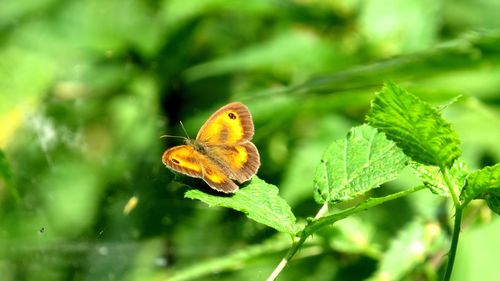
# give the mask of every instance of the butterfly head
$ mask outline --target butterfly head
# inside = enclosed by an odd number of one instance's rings
[[[187,138],[185,140],[186,145],[192,146],[195,150],[203,154],[205,154],[205,148],[206,146],[201,142],[195,139],[191,139]]]

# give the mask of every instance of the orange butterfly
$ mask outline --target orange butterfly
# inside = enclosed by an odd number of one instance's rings
[[[254,133],[254,127],[250,112],[244,104],[238,102],[234,102],[224,106],[211,115],[199,131],[195,140],[185,139],[186,144],[173,147],[166,150],[162,157],[162,161],[169,169],[194,177],[201,178],[213,189],[226,193],[233,193],[239,189],[233,180],[242,183],[254,176],[260,166],[260,157],[257,149],[251,141]]]

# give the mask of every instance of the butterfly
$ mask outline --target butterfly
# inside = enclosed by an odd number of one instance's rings
[[[260,166],[260,158],[257,148],[251,141],[254,134],[254,126],[250,112],[246,106],[239,102],[233,102],[224,106],[211,115],[201,128],[194,140],[186,138],[184,145],[175,146],[168,149],[162,154],[162,161],[166,167],[183,174],[202,179],[212,188],[218,191],[226,193],[233,193],[238,190],[238,186],[234,181],[242,183],[247,181],[256,174]]]

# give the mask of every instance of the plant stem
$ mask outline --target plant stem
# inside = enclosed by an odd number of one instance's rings
[[[268,278],[267,281],[271,281],[275,280],[275,279],[284,268],[288,262],[295,254],[303,243],[304,243],[308,236],[304,235],[301,235],[300,240],[295,243],[294,243],[292,247],[287,253],[287,254],[281,261]],[[322,206],[321,208],[315,216],[314,219],[318,219],[328,212],[328,202],[325,202]]]
[[[375,198],[371,198],[363,202],[356,206],[342,211],[335,214],[324,217],[314,221],[303,230],[308,236],[315,232],[321,228],[334,223],[351,215],[356,213],[376,206],[381,204],[410,194],[425,188],[424,184],[400,192],[394,193],[384,197]]]
[[[329,203],[325,202],[314,218],[315,219],[319,219],[319,218],[324,216],[328,211],[328,204]]]
[[[456,208],[453,233],[452,240],[449,254],[449,258],[447,263],[446,272],[443,280],[445,281],[449,281],[450,280],[455,258],[457,248],[459,237],[461,227],[462,211],[463,210],[461,206],[460,206]]]
[[[281,261],[271,274],[266,280],[267,281],[274,281],[287,264],[289,260],[293,257],[308,237],[309,236],[303,235],[302,235],[299,240],[300,241],[295,242],[289,250],[286,255]]]
[[[328,225],[331,225],[338,221],[358,212],[371,208],[386,202],[392,200],[405,196],[425,188],[425,186],[421,185],[383,197],[377,198],[371,198],[363,202],[356,206],[325,217],[314,220],[313,222],[306,226],[300,235],[300,239],[295,243],[294,243],[280,263],[274,270],[268,278],[267,281],[273,281],[279,274],[290,260],[296,253],[309,236],[318,230]],[[324,204],[317,216],[321,213],[325,206]]]
[[[281,234],[269,239],[265,242],[257,245],[249,246],[243,249],[235,251],[228,255],[223,257],[214,258],[205,260],[197,261],[194,266],[177,268],[175,266],[165,272],[162,272],[155,280],[181,281],[194,280],[199,280],[206,276],[215,272],[234,270],[247,263],[247,261],[266,254],[274,253],[278,253],[289,249],[289,240],[287,235],[281,235]]]
[[[442,174],[446,184],[448,188],[454,203],[455,207],[457,208],[461,206],[460,203],[459,199],[449,178],[447,171],[447,169],[443,167],[440,167],[440,170]]]
[[[450,248],[448,261],[447,263],[445,275],[443,280],[448,281],[450,280],[456,254],[460,232],[461,226],[462,215],[462,211],[465,205],[461,205],[460,201],[448,176],[447,169],[441,166],[440,170],[447,185],[453,200],[456,211],[455,212],[454,226],[452,236],[452,240]]]

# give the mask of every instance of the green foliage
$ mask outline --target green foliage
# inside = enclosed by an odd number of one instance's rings
[[[20,196],[18,192],[17,188],[14,183],[12,173],[9,164],[3,151],[1,149],[0,151],[0,190],[1,190],[5,188],[9,190],[12,194],[13,198],[15,199],[17,203],[20,203]]]
[[[182,269],[172,268],[165,275],[161,274],[157,279],[164,279],[173,280],[177,281],[188,280],[195,280],[207,275],[215,271],[233,270],[237,269],[239,265],[247,263],[251,260],[270,253],[281,252],[289,247],[290,239],[288,235],[279,235],[270,239],[269,239],[264,243],[249,246],[240,250],[232,252],[225,256],[211,259],[199,262],[194,265]],[[303,247],[307,248],[310,246],[306,245]]]
[[[395,179],[400,171],[406,166],[407,158],[397,146],[391,141],[387,140],[384,134],[369,126],[365,125],[352,129],[345,139],[334,142],[325,152],[317,169],[314,182],[315,186],[316,200],[322,203],[326,202],[331,203],[352,199],[388,181]]]
[[[371,110],[367,117],[368,123],[386,133],[388,138],[396,142],[404,151],[409,156],[414,160],[426,165],[433,165],[441,167],[450,167],[456,159],[460,156],[461,152],[457,135],[451,128],[450,124],[443,119],[438,111],[414,95],[392,83],[387,83],[382,91],[377,95],[372,103]]]
[[[0,275],[1,281],[34,280],[162,280],[265,280],[282,259],[291,260],[277,278],[281,280],[362,280],[379,275],[383,268],[404,280],[437,280],[452,252],[449,241],[474,233],[475,239],[459,239],[457,255],[467,259],[455,265],[453,280],[496,280],[493,262],[499,259],[494,237],[499,231],[498,217],[499,191],[483,181],[488,174],[480,169],[500,163],[500,116],[499,112],[500,40],[498,1],[414,1],[408,0],[338,1],[116,0],[105,1],[0,0]],[[254,182],[241,186],[241,198],[204,194],[197,190],[187,192],[218,208],[184,198],[186,185],[179,185],[160,161],[162,151],[182,141],[159,135],[182,135],[181,120],[192,137],[215,108],[232,101],[243,101],[251,110],[255,126],[254,142],[259,150],[262,165]],[[389,165],[380,150],[380,162],[363,167],[363,157],[332,154],[327,165],[347,164],[358,180],[323,191],[328,200],[320,209],[314,197],[324,200],[315,189],[315,172],[320,166],[334,183],[344,178],[319,160],[326,149],[341,144],[366,154],[370,135],[385,144],[384,135],[415,161],[416,177],[409,166],[393,181],[403,161]],[[412,237],[419,241],[431,223],[445,237],[425,249],[425,260],[418,260],[408,252]],[[374,129],[361,124],[384,80],[404,87],[389,85],[377,96],[370,116],[385,128]],[[478,171],[477,184],[462,192],[462,201],[455,200],[467,173],[465,166]],[[460,222],[461,211],[467,219],[455,236],[444,230],[452,217]],[[468,204],[472,198],[486,199],[486,204]],[[460,151],[450,124],[460,137]],[[428,187],[442,197],[422,190]],[[372,189],[383,183],[385,188]]]
[[[500,250],[500,241],[498,238],[498,230],[500,226],[500,220],[496,219],[489,223],[480,225],[477,227],[465,229],[460,238],[460,248],[457,255],[456,265],[451,280],[456,281],[482,280],[487,281],[494,281],[498,279],[498,262],[497,257]],[[482,253],[479,256],[475,253]]]
[[[404,225],[391,242],[381,261],[379,262],[377,270],[373,276],[369,280],[400,280],[416,269],[425,262],[426,257],[435,249],[436,244],[443,241],[439,226],[435,223],[430,223],[424,224],[419,221],[413,221]]]
[[[4,153],[0,149],[0,177],[2,180],[2,184],[5,185],[11,185],[12,183],[12,177],[10,169],[6,158]]]
[[[37,100],[43,95],[43,91],[48,88],[51,82],[54,78],[56,69],[54,64],[46,55],[34,53],[15,47],[0,49],[0,55],[3,59],[0,62],[0,84],[1,94],[4,95],[0,103],[0,114],[3,114],[14,107],[20,104],[24,104],[32,100]],[[30,80],[30,84],[25,82]]]
[[[488,205],[492,210],[498,214],[500,214],[500,167],[500,163],[493,166],[483,168],[483,169],[472,172],[467,179],[466,185],[460,195],[461,199],[464,201],[464,205],[468,204],[471,200],[479,198],[483,198],[487,201]]]
[[[416,163],[411,163],[417,173],[419,177],[422,181],[432,192],[441,196],[450,197],[450,191],[444,178],[442,173],[440,171],[439,167],[433,166],[429,166]],[[455,161],[452,167],[448,170],[452,181],[453,187],[456,193],[459,194],[461,189],[465,184],[468,173],[464,163],[461,161]]]
[[[376,50],[380,52],[389,53],[405,53],[424,49],[431,45],[435,41],[437,33],[436,27],[437,13],[439,6],[439,2],[429,0],[419,1],[381,0],[373,0],[368,3],[361,14],[361,32],[367,36],[370,44],[377,46]],[[400,26],[400,22],[406,23],[405,27]],[[406,29],[406,32],[401,32],[402,27]]]
[[[298,231],[299,227],[295,224],[296,219],[289,206],[286,201],[279,197],[277,187],[267,183],[254,176],[250,182],[233,195],[229,197],[225,197],[217,195],[211,195],[195,189],[186,192],[185,197],[200,200],[211,206],[221,206],[234,209],[243,212],[249,218],[274,228],[279,231],[294,234]]]
[[[425,224],[419,221],[413,221],[406,224],[398,233],[391,242],[382,259],[379,263],[377,270],[369,280],[373,281],[378,280],[400,280],[424,263],[427,258],[431,255],[437,246],[442,246],[443,238],[442,233],[437,223],[429,223]]]
[[[351,216],[338,222],[333,225],[334,230],[326,232],[332,236],[329,239],[331,247],[337,251],[354,254],[365,254],[368,256],[375,258],[380,258],[381,254],[379,248],[380,245],[375,244],[373,240],[375,233],[375,226],[365,222],[360,217]]]
[[[491,189],[485,196],[486,201],[488,206],[491,210],[497,214],[500,214],[500,190],[498,189]]]

